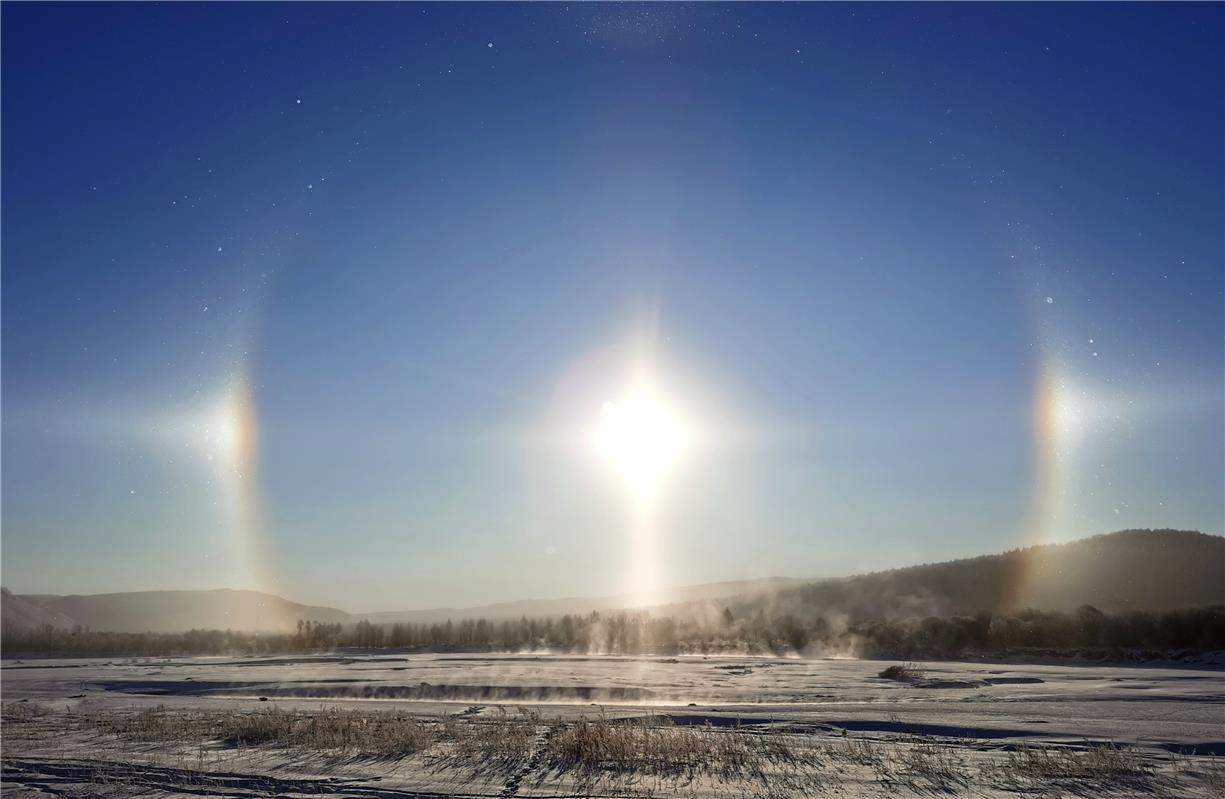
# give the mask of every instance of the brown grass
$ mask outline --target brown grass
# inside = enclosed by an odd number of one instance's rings
[[[317,710],[171,710],[161,707],[137,712],[84,715],[60,714],[53,723],[25,725],[22,732],[45,728],[47,736],[62,736],[71,718],[71,729],[96,729],[129,740],[183,744],[200,750],[197,771],[205,773],[205,749],[216,765],[242,747],[270,747],[336,752],[351,756],[396,759],[418,755],[429,768],[523,777],[532,772],[539,781],[568,774],[583,791],[612,795],[632,793],[644,778],[658,785],[684,785],[696,779],[729,785],[743,795],[781,797],[837,794],[849,780],[864,786],[874,784],[889,795],[972,793],[979,789],[1043,795],[1157,794],[1193,784],[1211,795],[1225,795],[1225,770],[1216,760],[1165,761],[1137,750],[1109,745],[1063,746],[1023,746],[1008,752],[977,753],[953,743],[918,737],[815,737],[765,726],[714,727],[707,724],[677,724],[670,717],[610,718],[603,713],[573,721],[544,721],[536,712],[495,707],[446,717],[416,717],[403,712],[363,709],[321,708]],[[5,718],[35,719],[48,711],[4,706]]]
[[[864,766],[875,768],[882,766],[884,761],[884,753],[881,748],[868,739],[844,737],[831,743],[827,743],[823,748],[826,755],[830,760],[839,761],[846,764]]]
[[[730,780],[749,775],[763,776],[767,771],[778,774],[821,767],[822,759],[818,749],[801,743],[796,736],[778,732],[752,732],[738,727],[722,729],[706,725],[679,726],[665,715],[634,719],[609,719],[602,715],[594,719],[581,718],[576,722],[556,728],[547,741],[545,751],[549,768],[559,771],[642,773],[660,775],[707,774]]]
[[[48,709],[42,705],[22,700],[3,705],[0,711],[0,719],[5,723],[20,723],[33,721],[48,714]]]
[[[1221,763],[1217,758],[1213,758],[1199,773],[1202,784],[1206,787],[1212,796],[1225,796],[1225,763]]]
[[[969,784],[964,762],[953,746],[939,743],[919,743],[900,749],[895,755],[896,768],[895,777],[914,792],[934,792],[949,793]]]
[[[1014,790],[1065,790],[1075,792],[1126,788],[1145,791],[1155,790],[1161,781],[1152,763],[1137,751],[1108,744],[1093,744],[1084,748],[1024,746],[1008,753],[1003,760],[984,766],[982,775],[985,781]]]
[[[448,718],[441,729],[441,738],[450,744],[450,749],[443,759],[448,762],[501,772],[514,768],[528,759],[535,745],[540,719],[535,712],[521,708],[513,716],[503,707],[499,705],[491,718],[472,717],[462,720],[453,716]]]
[[[383,757],[405,756],[425,749],[435,741],[434,727],[405,714],[326,708],[316,711],[286,711],[275,708],[267,711],[248,712],[236,711],[207,712],[199,711],[170,711],[161,706],[128,715],[108,714],[91,720],[105,732],[140,741],[163,741],[192,742],[212,740],[235,746],[271,745],[317,750],[331,750]]]
[[[602,769],[632,771],[643,769],[663,773],[692,767],[702,751],[697,734],[692,729],[676,727],[666,719],[611,721],[601,715],[592,721],[584,717],[556,732],[548,741],[546,750],[552,767],[558,770],[576,769],[589,771]]]
[[[838,773],[827,771],[828,757],[802,735],[751,728],[675,724],[667,715],[622,720],[602,715],[573,721],[543,721],[537,713],[524,709],[487,708],[481,713],[419,718],[389,711],[325,708],[317,710],[176,710],[160,707],[132,712],[102,712],[61,718],[74,729],[99,731],[129,741],[172,744],[201,775],[240,755],[242,748],[278,748],[325,751],[360,757],[397,758],[420,755],[426,767],[502,777],[535,773],[538,780],[570,774],[587,791],[631,794],[641,778],[683,782],[699,777],[746,788],[754,796],[785,797],[810,796],[838,783]]]

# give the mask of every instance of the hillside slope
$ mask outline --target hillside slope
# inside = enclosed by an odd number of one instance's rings
[[[70,618],[45,607],[32,597],[14,595],[6,589],[0,589],[0,605],[3,615],[3,624],[7,626],[30,627],[39,627],[49,624],[56,627],[71,627],[75,622]]]
[[[117,632],[174,632],[192,629],[230,629],[253,632],[280,632],[294,630],[299,619],[331,623],[351,623],[356,619],[344,611],[326,607],[307,606],[272,595],[254,591],[220,589],[207,591],[149,591],[88,595],[49,596],[45,595],[12,595],[5,591],[2,606],[4,625],[36,626],[46,623],[59,627],[81,626],[93,629]]]
[[[773,616],[790,613],[800,617],[831,616],[854,619],[942,616],[988,611],[1001,614],[1026,608],[1071,611],[1086,603],[1108,612],[1132,610],[1156,611],[1225,603],[1225,538],[1191,531],[1161,530],[1126,530],[1061,544],[1042,545],[1003,553],[816,582],[784,590],[768,598],[743,601],[729,606],[738,617],[760,611]]]

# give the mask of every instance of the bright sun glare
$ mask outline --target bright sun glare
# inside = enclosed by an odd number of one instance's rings
[[[649,387],[638,386],[619,401],[609,401],[604,404],[599,437],[600,447],[639,499],[646,499],[654,494],[675,463],[684,448],[686,433],[679,415]]]

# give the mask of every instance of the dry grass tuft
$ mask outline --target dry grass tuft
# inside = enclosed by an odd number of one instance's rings
[[[50,711],[42,705],[22,700],[3,705],[0,715],[0,720],[6,723],[20,723],[33,721],[47,715]]]
[[[826,756],[833,761],[839,761],[847,764],[871,767],[875,769],[882,767],[885,758],[881,748],[869,739],[844,737],[822,747]]]
[[[273,745],[318,750],[334,750],[381,757],[403,756],[423,750],[436,741],[431,726],[404,714],[327,708],[316,711],[285,711],[275,708],[267,711],[173,712],[161,706],[125,716],[110,715],[94,719],[94,723],[106,732],[141,741],[195,742],[213,740],[233,746]]]
[[[1225,796],[1225,763],[1221,763],[1217,758],[1213,758],[1203,769],[1199,774],[1202,783],[1211,796]]]
[[[557,731],[547,742],[547,752],[553,767],[558,770],[576,769],[590,771],[603,769],[619,771],[633,771],[644,770],[656,773],[669,773],[693,768],[710,755],[698,728],[677,727],[665,717],[611,721],[602,716],[594,720],[584,718]]]
[[[796,777],[802,771],[810,773],[822,766],[822,756],[817,748],[802,744],[793,734],[747,731],[737,727],[723,729],[705,725],[679,726],[666,716],[613,720],[601,716],[592,720],[582,718],[576,722],[555,728],[546,743],[545,752],[550,769],[558,771],[574,770],[590,775],[596,772],[665,775],[686,775],[707,774],[726,780],[736,780],[749,776],[764,779],[767,771],[777,780]]]
[[[443,760],[447,762],[500,772],[516,768],[530,757],[538,733],[539,717],[535,712],[520,708],[515,716],[509,715],[504,707],[498,706],[494,717],[461,720],[453,716],[447,719],[442,729],[442,738],[451,743],[451,750]]]
[[[894,756],[899,769],[894,773],[897,780],[915,792],[934,792],[949,793],[967,785],[969,781],[965,771],[965,764],[952,745],[938,743],[920,743],[901,748]]]
[[[1108,744],[1094,744],[1085,748],[1022,746],[1008,753],[1004,760],[984,766],[982,776],[988,782],[1013,790],[1065,790],[1075,792],[1129,788],[1134,790],[1151,791],[1158,787],[1158,776],[1154,766],[1136,751]]]

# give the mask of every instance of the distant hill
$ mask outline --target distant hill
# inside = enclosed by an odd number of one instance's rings
[[[1107,612],[1134,610],[1157,611],[1225,603],[1225,538],[1191,531],[1163,530],[1126,530],[1061,544],[1041,545],[997,554],[815,582],[784,589],[767,598],[748,599],[728,605],[737,617],[762,612],[774,617],[791,613],[802,619],[821,615],[849,620],[970,614],[982,611],[1005,613],[1028,608],[1071,611],[1087,603]]]
[[[462,608],[438,608],[418,610],[363,613],[357,615],[374,623],[382,624],[404,622],[428,624],[450,620],[475,619],[483,618],[489,620],[558,617],[567,614],[587,614],[593,611],[619,610],[633,606],[633,598],[627,595],[599,597],[575,597],[543,600],[531,599]],[[806,582],[800,579],[784,577],[771,577],[752,580],[730,581],[665,589],[656,597],[660,605],[764,596]]]
[[[524,600],[467,608],[449,608],[352,614],[334,608],[307,606],[261,592],[221,589],[209,591],[150,591],[89,595],[15,595],[5,590],[1,604],[4,626],[37,627],[47,624],[62,628],[81,626],[101,631],[126,632],[177,632],[192,629],[229,629],[251,632],[277,632],[294,630],[299,619],[319,622],[350,624],[365,618],[378,625],[399,622],[433,623],[470,618],[503,619],[525,617],[546,617],[624,608],[632,604],[629,596],[543,600]],[[661,592],[661,599],[668,602],[696,601],[762,595],[802,581],[779,577],[757,580],[735,581],[684,587]]]
[[[1061,544],[1041,545],[1002,553],[852,576],[814,581],[783,578],[716,583],[672,589],[662,593],[655,614],[705,618],[726,605],[738,618],[761,611],[770,618],[790,613],[802,618],[824,615],[858,619],[969,614],[984,611],[1003,613],[1029,608],[1071,611],[1087,603],[1109,613],[1134,609],[1154,611],[1225,603],[1225,538],[1192,531],[1162,530],[1126,530]],[[632,606],[628,596],[517,601],[474,607],[360,614],[374,623],[431,623],[472,618],[495,620],[520,617],[539,618],[623,609]]]
[[[1225,604],[1225,538],[1184,530],[1127,530],[1061,544],[1043,545],[997,554],[841,578],[807,581],[780,577],[689,586],[662,591],[654,615],[711,619],[730,608],[735,618],[787,616],[845,621],[968,614],[984,611],[1006,613],[1028,608],[1070,611],[1088,603],[1105,612],[1136,610],[1152,611]],[[622,609],[633,606],[629,596],[517,601],[473,607],[351,614],[334,608],[306,606],[264,593],[223,589],[212,591],[152,591],[81,596],[14,595],[5,590],[1,601],[4,627],[79,626],[114,632],[176,632],[191,629],[228,629],[251,632],[292,631],[300,620],[347,624],[366,619],[379,625],[400,622],[427,624],[449,620],[540,618]]]
[[[231,629],[252,632],[281,632],[294,630],[299,619],[331,623],[352,623],[357,619],[344,611],[328,607],[306,606],[272,595],[254,591],[220,589],[205,591],[149,591],[88,595],[14,595],[5,590],[0,605],[5,626],[38,626],[49,624],[59,627],[83,626],[96,630],[119,632],[175,632],[193,629]]]
[[[24,627],[40,627],[47,624],[57,627],[71,627],[75,623],[72,619],[42,605],[38,600],[44,597],[28,597],[14,595],[6,589],[0,589],[0,606],[3,612],[3,624]]]

